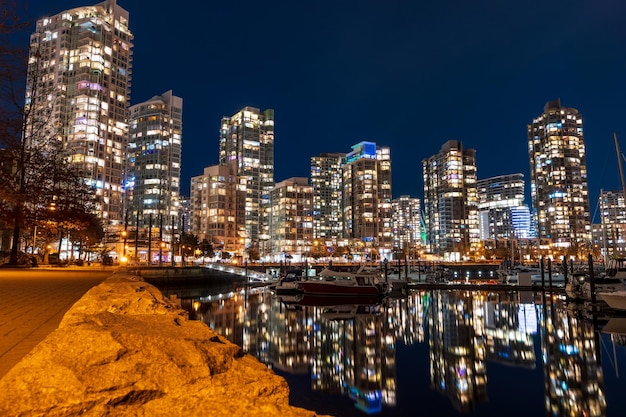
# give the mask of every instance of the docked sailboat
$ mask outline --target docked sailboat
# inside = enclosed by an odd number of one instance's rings
[[[607,292],[599,292],[598,294],[599,298],[606,302],[609,307],[613,309],[620,310],[626,310],[626,290],[619,290],[621,291]]]
[[[592,283],[588,274],[580,275],[574,275],[566,285],[565,290],[568,297],[574,299],[589,301],[593,301],[592,290],[592,285],[596,294],[626,290],[626,258],[610,259],[604,273],[596,277]]]

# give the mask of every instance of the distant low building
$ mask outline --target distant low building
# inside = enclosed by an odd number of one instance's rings
[[[530,211],[524,204],[524,192],[525,186],[523,173],[516,173],[477,180],[477,187],[480,239],[512,240],[520,238],[528,238],[530,233]]]
[[[200,241],[205,240],[211,242],[219,257],[219,252],[225,251],[234,256],[243,256],[245,251],[245,220],[246,186],[245,178],[237,176],[234,164],[205,167],[203,175],[192,177],[191,182],[190,210],[191,214],[190,224],[191,232],[197,236]]]

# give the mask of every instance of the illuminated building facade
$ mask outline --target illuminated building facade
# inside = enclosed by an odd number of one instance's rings
[[[127,220],[143,228],[149,224],[149,216],[163,221],[163,225],[169,240],[173,234],[172,226],[178,224],[181,171],[182,111],[183,102],[182,98],[174,96],[171,90],[160,96],[156,96],[146,101],[130,107],[130,118],[128,151],[128,175],[126,184],[127,188],[128,208]]]
[[[517,209],[523,206],[524,196],[524,176],[520,173],[504,175],[478,180],[477,187],[480,239],[504,239],[527,238],[529,234],[529,223],[524,230],[525,223],[519,219],[521,211]]]
[[[626,205],[623,191],[601,191],[600,198],[601,223],[598,229],[599,233],[594,233],[595,236],[594,240],[601,249],[601,252],[606,259],[610,258],[614,255],[622,257],[626,254]]]
[[[460,141],[450,140],[441,147],[439,153],[423,160],[425,222],[428,250],[448,260],[457,261],[477,250],[479,241],[477,184],[476,169],[476,151],[472,149],[465,149]]]
[[[273,238],[269,241],[270,251],[275,261],[290,259],[297,262],[304,261],[313,246],[313,187],[308,184],[308,178],[294,177],[277,183],[271,193],[271,211],[270,234]]]
[[[536,237],[532,224],[530,210],[528,206],[525,203],[524,205],[513,207],[511,209],[511,218],[515,235],[519,239],[531,239]]]
[[[128,105],[130,94],[133,36],[128,27],[129,13],[116,4],[116,0],[108,0],[92,6],[77,7],[37,21],[35,32],[30,36],[26,107],[32,109],[32,120],[47,120],[43,137],[60,141],[68,153],[70,161],[81,169],[85,176],[87,183],[95,188],[99,199],[99,214],[106,225],[120,225],[123,221],[123,204],[124,200],[123,179],[125,167],[124,156],[128,134]]]
[[[536,213],[537,237],[551,239],[553,247],[578,250],[588,249],[591,237],[590,214],[585,150],[582,118],[577,109],[562,107],[559,99],[546,103],[543,113],[532,121],[528,126],[528,145],[530,165],[532,205]]]
[[[378,250],[381,258],[386,257],[391,260],[390,254],[392,245],[392,211],[391,166],[390,149],[386,147],[378,147],[374,142],[361,142],[351,147],[352,151],[346,155],[343,168],[343,223],[344,237],[360,242],[366,248],[374,248]]]
[[[342,184],[343,160],[347,155],[344,153],[323,153],[319,155],[311,158],[311,170],[310,174],[312,188],[313,186],[314,224],[313,232],[315,239],[324,239],[328,241],[342,237],[343,233],[342,191]]]
[[[405,255],[409,256],[412,255],[412,251],[422,246],[421,235],[421,203],[419,198],[412,198],[408,196],[402,196],[392,201],[393,246],[395,250],[405,251]]]
[[[261,112],[258,108],[246,107],[231,117],[223,117],[220,132],[219,164],[224,166],[234,162],[236,169],[236,175],[246,179],[245,225],[245,246],[248,247],[253,244],[258,244],[259,240],[269,240],[269,234],[270,194],[274,185],[274,112],[271,108]]]
[[[199,237],[200,242],[205,239],[213,244],[214,251],[218,253],[225,251],[232,255],[243,256],[244,252],[246,186],[245,179],[237,176],[235,167],[231,165],[217,165],[204,168],[204,175],[192,177],[191,182],[190,210],[191,214],[190,224],[192,233]]]
[[[179,220],[179,226],[178,230],[182,233],[189,233],[191,229],[190,228],[191,210],[191,206],[189,197],[185,196],[181,196],[180,199],[179,212],[178,216]]]

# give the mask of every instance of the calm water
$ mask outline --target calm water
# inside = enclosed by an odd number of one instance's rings
[[[378,305],[303,305],[284,300],[263,289],[238,289],[228,292],[208,289],[182,290],[162,289],[165,295],[177,294],[191,318],[200,320],[244,349],[286,379],[291,389],[290,404],[337,416],[503,416],[626,416],[626,337],[608,331],[615,327],[626,329],[626,319],[591,313],[581,306],[568,304],[561,296],[537,293],[458,291],[413,291],[407,297],[388,299]]]

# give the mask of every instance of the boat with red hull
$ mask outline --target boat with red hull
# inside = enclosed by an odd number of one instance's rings
[[[363,267],[355,272],[347,272],[337,271],[327,268],[320,272],[317,277],[299,283],[304,294],[319,295],[346,296],[356,297],[361,296],[378,296],[385,295],[389,290],[389,286],[381,278],[379,272],[363,271]]]

